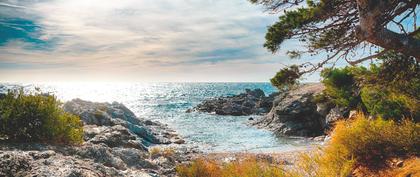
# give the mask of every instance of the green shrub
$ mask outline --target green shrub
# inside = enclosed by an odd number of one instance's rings
[[[368,112],[372,115],[381,117],[387,119],[392,118],[396,120],[400,120],[405,117],[410,118],[418,116],[418,104],[412,99],[402,94],[395,93],[388,90],[374,87],[364,87],[361,92],[361,97],[363,102],[366,107]]]
[[[344,68],[336,68],[332,69],[330,68],[324,69],[321,73],[321,77],[323,78],[322,82],[325,87],[324,93],[331,101],[333,103],[338,106],[344,107],[348,107],[352,109],[357,107],[361,104],[359,93],[359,89],[356,81],[354,73],[359,72],[366,70],[365,68],[361,67],[346,67]]]
[[[55,96],[46,94],[36,93],[28,95],[24,94],[22,89],[17,91],[9,91],[4,98],[0,99],[0,135],[7,137],[7,141],[18,142],[36,142],[62,144],[80,144],[83,140],[83,126],[79,117],[65,112],[61,107],[61,103],[57,100]]]
[[[292,65],[292,66],[284,68],[278,72],[277,72],[275,76],[270,80],[272,85],[276,87],[280,90],[284,90],[294,86],[294,85],[298,84],[298,79],[301,75],[299,71],[299,67],[296,65]]]
[[[419,98],[420,84],[420,66],[414,59],[400,60],[396,63],[392,57],[403,57],[401,56],[389,55],[381,65],[371,65],[369,69],[362,67],[328,68],[323,70],[321,74],[325,88],[322,94],[316,96],[314,101],[319,102],[328,103],[336,106],[365,111],[365,113],[381,117],[387,119],[392,118],[396,120],[400,120],[405,117],[413,120],[416,122],[420,122],[420,102]],[[398,65],[401,70],[406,69],[406,72],[396,72],[391,69],[389,65]]]

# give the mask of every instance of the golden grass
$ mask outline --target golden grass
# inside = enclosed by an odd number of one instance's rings
[[[354,119],[338,122],[332,134],[331,140],[327,145],[323,147],[308,153],[302,153],[295,164],[293,168],[284,169],[283,166],[270,164],[269,162],[259,161],[255,158],[247,158],[229,163],[218,163],[212,160],[198,159],[194,161],[189,165],[178,166],[177,170],[179,177],[260,177],[271,176],[275,177],[279,176],[296,177],[324,177],[328,176],[337,177],[344,177],[352,175],[356,169],[367,169],[366,172],[359,171],[357,176],[367,176],[381,174],[380,176],[404,176],[404,174],[419,175],[419,161],[417,157],[420,155],[420,125],[409,121],[405,121],[398,123],[391,120],[384,120],[380,118],[372,120],[368,120],[364,115],[358,114]],[[391,159],[399,158],[404,159],[409,157],[413,158],[417,160],[407,162],[407,166],[401,169],[389,166]]]
[[[342,177],[349,176],[355,169],[360,167],[369,169],[370,171],[377,172],[388,168],[389,160],[393,158],[402,158],[410,156],[418,156],[420,152],[420,125],[409,121],[405,121],[398,123],[391,120],[384,120],[380,118],[372,120],[368,120],[364,115],[358,114],[355,119],[345,121],[341,121],[337,123],[332,135],[331,141],[323,148],[310,154],[302,154],[292,173],[296,176],[313,176],[317,177],[330,176],[335,176]]]
[[[175,150],[174,149],[169,147],[165,148],[159,147],[153,147],[149,149],[149,152],[151,157],[155,157],[162,156],[167,158],[171,157],[175,154]]]
[[[177,172],[180,177],[285,177],[286,175],[282,167],[280,166],[273,165],[266,161],[257,159],[258,158],[249,156],[239,160],[227,163],[220,163],[213,160],[208,160],[200,158],[195,160],[189,165],[182,165],[177,167]]]

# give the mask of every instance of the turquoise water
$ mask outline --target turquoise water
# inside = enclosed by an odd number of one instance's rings
[[[155,120],[167,124],[171,128],[177,131],[186,141],[190,145],[198,147],[201,150],[208,152],[233,152],[238,151],[261,152],[279,152],[293,150],[297,148],[306,148],[309,142],[303,139],[293,139],[282,137],[277,137],[267,130],[257,129],[246,124],[249,117],[257,118],[257,116],[222,116],[205,113],[185,113],[186,110],[198,104],[205,99],[220,96],[227,96],[241,93],[247,88],[252,89],[261,88],[267,95],[277,90],[268,83],[156,83],[122,84],[89,84],[83,83],[73,84],[67,83],[65,84],[18,84],[24,87],[26,91],[31,91],[38,87],[44,92],[49,92],[53,93],[61,100],[66,101],[76,98],[100,102],[111,102],[115,101],[123,103],[129,108],[139,117],[146,119]],[[3,84],[0,90],[5,90],[15,86],[10,84]]]

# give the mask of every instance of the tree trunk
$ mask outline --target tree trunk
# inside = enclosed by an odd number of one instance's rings
[[[359,39],[365,41],[372,43],[381,47],[385,49],[397,51],[409,56],[413,56],[418,60],[420,60],[420,40],[408,35],[404,34],[400,34],[390,30],[386,29],[383,24],[383,19],[385,15],[383,12],[390,7],[394,5],[389,2],[391,1],[377,0],[357,0],[357,5],[358,5],[360,25],[357,32]]]

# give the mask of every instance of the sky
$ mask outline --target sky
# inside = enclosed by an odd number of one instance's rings
[[[267,27],[277,20],[279,15],[265,12],[263,7],[251,4],[248,0],[0,0],[0,81],[7,82],[68,82],[72,81],[127,82],[266,82],[281,68],[293,62],[285,55],[285,51],[295,48],[300,45],[293,41],[286,42],[279,53],[274,55],[262,47]],[[308,79],[317,80],[316,73]]]

